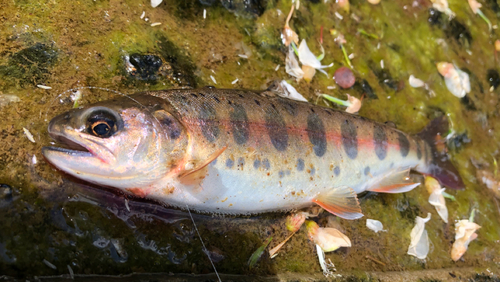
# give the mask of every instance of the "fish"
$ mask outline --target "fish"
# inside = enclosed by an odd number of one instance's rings
[[[196,89],[176,89],[160,91],[148,91],[109,100],[71,110],[52,119],[48,126],[48,135],[66,147],[43,146],[42,152],[46,160],[58,169],[74,177],[102,187],[113,188],[135,197],[148,199],[174,208],[189,209],[202,213],[233,215],[247,215],[271,212],[298,210],[316,204],[333,214],[346,219],[356,219],[363,216],[357,194],[367,191],[390,193],[408,192],[420,184],[412,182],[408,176],[411,169],[423,174],[434,176],[442,185],[455,189],[464,189],[464,184],[443,146],[441,134],[447,131],[447,121],[445,116],[433,120],[421,133],[411,136],[389,125],[373,121],[364,117],[305,102],[290,100],[271,90],[260,91],[206,88]]]

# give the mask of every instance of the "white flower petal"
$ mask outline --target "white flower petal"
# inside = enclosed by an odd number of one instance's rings
[[[282,87],[285,91],[284,92],[286,98],[292,99],[294,100],[308,102],[308,100],[303,97],[295,88],[284,80],[283,79],[280,83]]]
[[[410,75],[409,79],[409,83],[411,87],[416,88],[422,87],[425,86],[425,83],[421,80],[412,75]]]
[[[163,0],[151,0],[151,5],[154,9],[155,8],[161,4]]]
[[[310,50],[308,47],[305,39],[303,39],[300,44],[298,48],[298,54],[300,62],[304,65],[306,65],[312,67],[316,69],[320,69],[322,67],[321,63],[317,58]]]
[[[456,234],[455,237],[455,241],[452,247],[451,254],[451,258],[455,261],[461,258],[466,251],[470,242],[478,237],[475,231],[482,227],[468,220],[459,220],[455,225],[455,230]]]
[[[429,251],[429,242],[427,232],[425,229],[425,223],[431,219],[431,215],[429,212],[427,218],[422,218],[418,216],[416,218],[416,222],[415,226],[412,230],[410,235],[411,237],[411,242],[408,250],[408,254],[412,255],[420,259],[425,259]]]
[[[387,230],[383,230],[383,225],[380,221],[371,219],[367,219],[366,226],[370,229],[377,233],[380,231],[385,231]]]
[[[287,73],[295,77],[299,80],[303,78],[304,74],[301,67],[300,67],[292,47],[290,45],[289,50],[289,51],[286,57],[286,62],[285,69]]]
[[[445,223],[448,223],[448,211],[446,205],[445,199],[442,193],[445,191],[445,187],[441,189],[437,189],[432,192],[428,200],[431,205],[435,206],[436,209],[438,213]]]

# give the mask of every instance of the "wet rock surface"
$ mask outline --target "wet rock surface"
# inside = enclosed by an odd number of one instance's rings
[[[272,248],[288,236],[285,226],[285,214],[267,214],[249,217],[225,217],[188,213],[82,183],[59,172],[45,162],[39,151],[53,142],[47,134],[47,125],[53,116],[71,109],[73,102],[71,95],[80,90],[83,95],[78,104],[83,105],[139,91],[208,86],[264,90],[272,80],[286,80],[311,102],[327,106],[316,94],[323,93],[344,99],[347,94],[365,97],[359,115],[382,123],[395,124],[401,131],[416,134],[434,117],[448,115],[454,134],[444,136],[450,156],[468,186],[462,191],[449,191],[458,201],[446,201],[451,222],[445,225],[428,202],[429,195],[421,186],[405,194],[364,194],[359,197],[365,218],[353,221],[335,219],[335,225],[350,238],[353,246],[326,254],[346,280],[393,279],[411,272],[426,279],[497,279],[489,271],[498,271],[500,223],[498,219],[498,203],[487,188],[477,180],[471,158],[483,160],[484,168],[494,174],[500,140],[498,111],[500,82],[492,42],[498,37],[496,29],[490,34],[480,18],[472,13],[466,2],[449,2],[457,17],[452,19],[432,8],[430,2],[418,1],[411,3],[384,1],[375,6],[363,1],[351,1],[350,14],[338,7],[335,1],[302,1],[290,21],[290,28],[297,32],[316,56],[325,50],[324,64],[334,63],[334,67],[325,69],[327,75],[317,72],[310,83],[294,81],[285,69],[286,48],[280,36],[292,3],[285,1],[245,1],[189,0],[185,1],[164,1],[158,8],[152,9],[149,1],[55,1],[44,3],[33,1],[5,1],[0,12],[0,72],[0,97],[10,97],[14,102],[0,102],[0,251],[0,274],[31,281],[35,277],[72,275],[84,279],[83,275],[127,275],[131,273],[153,280],[159,278],[150,273],[192,273],[204,279],[216,280],[215,276],[202,276],[213,271],[209,256],[220,274],[233,280],[248,279],[240,275],[264,276],[270,279],[323,279],[314,244],[308,240],[305,228],[300,229],[273,260],[267,254],[250,270],[247,265],[248,258],[268,237],[273,237]],[[472,209],[477,209],[475,221],[482,227],[463,258],[455,263],[450,258],[450,248],[454,238],[454,221],[469,218]],[[436,69],[436,62],[450,61],[470,74],[472,92],[461,99],[452,96]],[[431,246],[427,260],[420,260],[406,254],[416,216],[425,216],[430,211],[433,219],[426,224]],[[329,32],[335,28],[345,36],[345,55],[350,56],[357,83],[348,90],[340,89],[332,78],[336,69],[345,63],[345,56]],[[483,3],[483,12],[497,25],[498,3],[488,0]],[[366,228],[365,217],[380,220],[388,231],[375,234]],[[429,89],[406,87],[408,77],[413,74],[427,83]],[[323,227],[332,220],[323,212],[316,220]],[[34,135],[35,144],[25,137],[23,127]],[[125,55],[135,71],[132,75],[126,70]],[[412,182],[423,182],[422,176],[411,174]],[[51,88],[39,88],[40,83]]]

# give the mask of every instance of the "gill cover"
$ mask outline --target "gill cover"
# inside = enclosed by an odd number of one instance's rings
[[[166,110],[163,99],[142,95],[134,95],[132,99],[126,97],[96,104],[80,109],[71,110],[54,118],[49,124],[48,131],[52,138],[59,142],[63,143],[70,148],[48,147],[43,147],[42,152],[46,159],[59,169],[73,176],[95,184],[125,189],[146,188],[164,176],[169,170],[173,161],[172,152],[178,152],[183,133],[183,126]]]

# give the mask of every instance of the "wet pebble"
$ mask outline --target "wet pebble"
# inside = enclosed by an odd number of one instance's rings
[[[352,87],[356,81],[353,72],[347,67],[343,66],[336,70],[334,77],[337,84],[344,89]]]
[[[153,80],[157,79],[157,74],[159,70],[163,63],[160,57],[153,55],[149,55],[131,54],[129,60],[130,64],[134,66],[134,70],[130,72],[130,75],[140,80]]]

